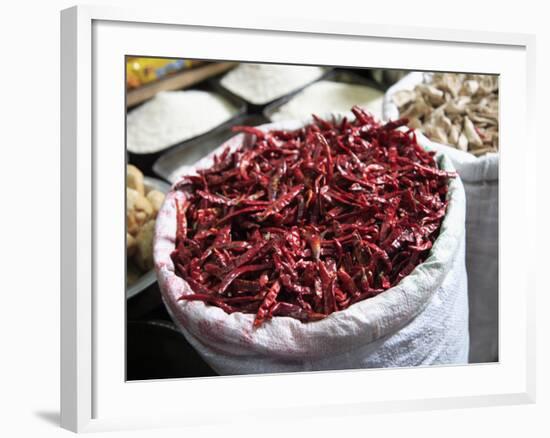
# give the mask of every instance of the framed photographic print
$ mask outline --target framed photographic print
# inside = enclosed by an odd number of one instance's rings
[[[62,11],[62,426],[77,431],[201,424],[215,414],[220,423],[245,413],[261,417],[274,410],[287,415],[320,415],[532,402],[534,398],[533,286],[528,261],[513,255],[533,242],[515,231],[518,222],[535,225],[528,208],[517,208],[533,197],[534,174],[527,172],[525,151],[534,150],[529,114],[533,103],[534,36],[315,22],[286,24],[272,19],[226,23],[221,17],[128,11],[108,8],[76,7]],[[288,397],[289,387],[301,397]]]

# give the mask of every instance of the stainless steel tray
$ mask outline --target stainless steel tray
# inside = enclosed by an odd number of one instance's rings
[[[208,81],[192,88],[214,92],[225,98],[237,108],[237,112],[229,119],[221,124],[216,126],[206,133],[198,135],[167,147],[158,152],[141,154],[127,151],[128,158],[128,162],[135,165],[142,170],[145,175],[152,175],[152,167],[154,163],[162,154],[200,138],[204,137],[214,130],[227,126],[232,126],[235,124],[235,120],[243,116],[247,111],[247,107],[245,101],[227,92],[223,89],[219,89],[213,90]]]
[[[265,107],[275,103],[282,99],[295,95],[308,86],[320,80],[324,80],[332,72],[333,68],[331,67],[319,66],[325,71],[320,77],[301,86],[295,89],[290,92],[264,103],[260,104],[250,102],[243,97],[230,91],[221,84],[221,81],[224,75],[219,76],[210,80],[212,87],[215,91],[219,91],[232,96],[236,99],[239,99],[247,103],[249,113],[253,113],[261,114]],[[228,72],[224,74],[230,73]]]
[[[153,165],[153,172],[160,177],[167,181],[174,183],[177,178],[177,171],[183,166],[191,165],[208,154],[234,135],[235,135],[231,130],[232,127],[238,125],[250,125],[255,126],[268,122],[262,115],[244,115],[232,121],[232,124],[226,124],[192,141],[189,141],[176,147],[165,153],[157,159]]]
[[[385,92],[385,87],[382,85],[372,80],[351,71],[343,69],[334,69],[322,78],[318,80],[322,80],[353,84],[363,85]],[[279,109],[281,107],[291,100],[298,92],[296,92],[274,102],[266,106],[263,111],[263,114],[266,119],[271,120],[274,113],[276,113]],[[301,91],[308,87],[303,87],[300,91]]]

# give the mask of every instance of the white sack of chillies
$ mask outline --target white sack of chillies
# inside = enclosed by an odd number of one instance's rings
[[[482,101],[475,91],[480,87],[473,82],[455,84],[463,86],[464,92],[458,89],[454,92],[456,97],[449,105],[441,100],[441,92],[430,86],[432,75],[414,71],[389,88],[384,99],[383,114],[385,121],[412,115],[411,122],[416,131],[419,144],[433,148],[446,154],[452,162],[463,182],[466,195],[466,263],[468,278],[470,317],[470,352],[469,361],[473,363],[498,361],[498,172],[499,161],[498,148],[498,88],[485,108],[492,111],[491,119],[484,117],[483,108],[479,104],[468,112],[460,106],[466,106],[470,95],[474,96],[474,102]],[[419,94],[424,96],[415,107],[407,102],[399,111],[398,104],[409,98],[418,98]],[[446,104],[451,106],[451,114],[457,114],[455,126],[450,126],[445,110]],[[489,128],[485,141],[480,137],[476,119]],[[429,115],[420,117],[429,120],[427,126],[419,121],[417,116],[425,110]],[[417,85],[422,93],[413,93]]]
[[[441,224],[440,233],[427,258],[397,285],[371,298],[356,303],[344,310],[334,312],[319,321],[305,323],[291,317],[275,316],[258,327],[253,326],[255,315],[237,312],[228,314],[218,307],[199,301],[183,301],[179,297],[193,292],[187,282],[176,274],[171,254],[175,247],[177,202],[181,203],[186,195],[176,189],[169,192],[158,216],[155,235],[154,251],[155,265],[163,300],[171,316],[188,341],[217,373],[224,375],[388,367],[402,367],[439,364],[467,364],[469,346],[467,277],[464,260],[465,246],[465,195],[460,177],[449,180],[447,213]],[[193,166],[186,168],[186,174],[194,174],[196,169],[207,168],[213,164],[213,156],[227,147],[235,151],[248,136],[238,134]],[[281,122],[259,127],[264,130],[275,129],[298,129],[306,122]],[[442,170],[453,171],[452,162],[439,152],[436,159]]]

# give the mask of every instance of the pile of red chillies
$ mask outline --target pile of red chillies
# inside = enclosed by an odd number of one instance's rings
[[[355,120],[329,121],[314,116],[314,122],[295,131],[275,130],[265,132],[253,127],[236,127],[234,131],[246,133],[242,147],[232,152],[227,149],[215,157],[213,165],[179,181],[175,189],[185,191],[185,200],[177,203],[177,225],[176,246],[171,256],[177,274],[187,281],[194,293],[181,296],[182,300],[199,300],[229,312],[255,313],[254,327],[275,316],[289,316],[304,322],[319,320],[334,312],[376,295],[397,284],[425,259],[437,236],[447,205],[448,179],[456,174],[438,170],[432,154],[419,146],[413,132],[397,129],[407,124],[407,119],[382,124],[358,107],[353,107]]]

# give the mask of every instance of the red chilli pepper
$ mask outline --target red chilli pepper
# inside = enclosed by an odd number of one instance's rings
[[[271,318],[283,316],[310,323],[381,293],[397,284],[427,258],[437,238],[447,207],[448,180],[457,174],[438,169],[433,155],[419,145],[413,132],[399,129],[407,124],[406,118],[380,125],[369,113],[358,107],[352,107],[355,120],[323,120],[315,115],[311,124],[293,131],[263,131],[253,127],[234,127],[234,131],[248,135],[240,148],[231,151],[227,148],[215,158],[213,166],[181,179],[173,189],[182,192],[184,201],[176,201],[176,242],[172,257],[176,274],[186,280],[194,293],[180,298],[187,301],[202,301],[230,313],[237,312],[255,314],[254,326],[259,327]]]
[[[254,321],[254,327],[259,327],[262,323],[268,314],[271,307],[275,304],[277,296],[279,293],[281,288],[280,284],[278,280],[276,280],[271,287],[265,297],[257,312],[256,317]]]

